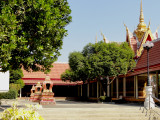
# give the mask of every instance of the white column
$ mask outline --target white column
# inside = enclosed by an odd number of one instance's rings
[[[87,85],[87,97],[89,97],[89,82]]]
[[[153,108],[155,108],[155,104],[153,99],[152,96],[152,86],[146,86],[146,96],[144,104],[144,107],[148,109]]]
[[[119,81],[117,76],[116,81],[116,93],[117,93],[116,97],[119,98]]]
[[[136,86],[135,87],[136,91],[136,95],[135,96],[137,100],[138,98],[138,76],[135,76],[135,82]]]
[[[158,87],[159,85],[158,80],[159,82],[158,72],[156,72],[156,96],[158,99]]]
[[[136,79],[134,75],[134,98],[136,98]]]
[[[110,97],[110,84],[109,86],[110,79],[108,79],[107,84],[107,97]]]
[[[20,99],[22,95],[22,88],[20,88]]]
[[[99,98],[99,84],[97,80],[97,98]]]
[[[126,77],[124,77],[123,80],[123,97],[126,97]]]

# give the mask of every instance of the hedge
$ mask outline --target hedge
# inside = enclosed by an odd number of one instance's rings
[[[17,96],[17,92],[14,90],[10,89],[8,92],[4,93],[0,93],[0,99],[15,99]]]

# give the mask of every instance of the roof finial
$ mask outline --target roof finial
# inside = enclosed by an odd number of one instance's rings
[[[128,30],[128,28],[125,23],[123,23],[126,29],[127,32]]]
[[[96,36],[96,43],[98,43],[97,40],[97,33]]]
[[[149,20],[148,29],[150,29],[150,22]]]
[[[106,43],[106,38],[102,32],[101,33],[101,34],[103,37],[104,42]]]
[[[144,17],[142,7],[142,0],[141,0],[140,11],[139,23],[137,27],[139,27],[137,29],[137,33],[138,31],[141,32],[145,32],[147,30],[146,25],[144,22]]]
[[[142,0],[141,1],[140,12],[140,16],[139,21],[140,19],[140,23],[144,22],[144,18],[142,6]]]

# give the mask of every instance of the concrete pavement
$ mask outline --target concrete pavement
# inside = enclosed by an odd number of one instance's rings
[[[44,104],[43,109],[39,110],[38,111],[41,116],[46,120],[147,120],[144,113],[141,112],[143,111],[138,109],[140,109],[140,105],[134,104],[123,104],[105,103],[104,104],[98,103],[82,102],[70,101],[60,100],[56,100],[56,105],[45,105]],[[24,99],[20,99],[22,100],[18,100],[19,106],[23,108],[24,104],[39,104],[37,103],[31,102]],[[8,107],[12,104],[14,100],[12,101],[8,101],[6,105],[9,105],[5,107]],[[3,106],[5,106],[5,104],[6,103],[1,103],[4,104]]]

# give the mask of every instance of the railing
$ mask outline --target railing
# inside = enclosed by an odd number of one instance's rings
[[[146,113],[145,114],[146,119],[151,120],[160,120],[160,107],[156,104],[151,101],[150,100],[151,95],[149,98],[150,103],[149,101],[149,108],[143,107],[141,105],[140,110],[142,110],[142,113]],[[152,97],[153,99],[160,103],[160,100],[157,98],[153,96]],[[151,108],[150,105],[151,104],[155,104],[155,108]]]

